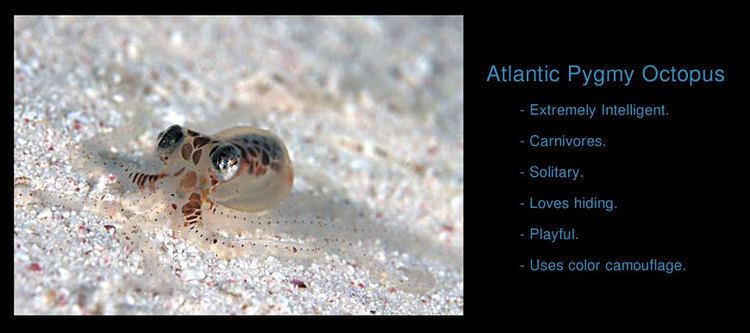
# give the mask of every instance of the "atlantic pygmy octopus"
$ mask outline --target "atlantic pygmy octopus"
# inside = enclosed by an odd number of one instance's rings
[[[382,280],[408,291],[425,291],[434,285],[433,277],[425,270],[391,269],[379,262],[363,243],[369,240],[389,240],[408,245],[419,243],[408,235],[390,230],[379,224],[355,222],[347,217],[337,224],[334,218],[326,219],[313,212],[300,212],[310,198],[288,200],[295,177],[287,147],[278,136],[266,130],[248,126],[233,127],[212,135],[206,135],[174,124],[158,135],[156,154],[163,164],[161,172],[140,172],[137,166],[123,161],[102,159],[92,152],[82,152],[83,159],[115,176],[117,185],[125,187],[120,201],[76,197],[65,194],[33,189],[23,177],[16,178],[15,194],[16,204],[41,203],[61,205],[94,213],[122,221],[124,242],[146,254],[158,255],[152,242],[144,235],[144,231],[165,227],[172,229],[175,236],[186,240],[204,250],[213,252],[222,258],[269,255],[283,258],[309,260],[324,252],[341,253]]]

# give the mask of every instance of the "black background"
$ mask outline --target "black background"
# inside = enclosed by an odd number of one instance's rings
[[[435,9],[438,4],[402,9],[346,9],[314,3],[307,11],[319,14],[464,14],[465,82],[465,317],[493,322],[493,327],[520,324],[527,328],[558,323],[549,319],[552,314],[575,313],[561,326],[590,327],[596,319],[591,310],[608,313],[609,324],[600,328],[641,323],[632,314],[664,316],[667,322],[690,322],[697,318],[692,313],[744,313],[745,294],[744,233],[746,228],[745,179],[745,114],[748,110],[741,98],[747,91],[747,24],[743,9],[713,2],[690,8],[677,7],[661,8],[630,3],[605,6],[557,6],[535,3],[526,8],[513,8],[501,3],[465,5],[459,8]],[[557,84],[543,86],[486,84],[485,80],[490,64],[545,65],[565,67],[568,63],[636,67],[648,63],[667,65],[721,65],[727,72],[725,84],[705,87],[670,86],[586,88]],[[558,274],[522,272],[519,267],[530,255],[553,259],[557,256],[620,256],[666,257],[686,261],[687,271],[667,278],[658,274]],[[518,112],[520,106],[529,103],[667,103],[670,120],[614,120],[538,121]],[[583,215],[549,216],[530,214],[517,206],[530,192],[552,198],[558,193],[584,193],[591,190],[618,200],[620,208],[613,217],[601,218]],[[544,129],[544,133],[557,134],[564,128],[569,135],[601,135],[607,138],[607,153],[544,154],[530,153],[517,141],[534,129]],[[554,160],[565,166],[580,166],[585,174],[584,181],[574,185],[532,185],[518,174],[530,161]],[[519,235],[529,223],[557,225],[575,224],[583,240],[554,246],[521,240]],[[6,262],[6,314],[12,316],[12,227],[9,217]],[[205,10],[218,14],[261,14],[259,4],[248,4],[246,9],[220,8],[212,3]],[[12,50],[6,50],[8,109],[12,108]],[[5,202],[11,215],[12,163],[6,163],[7,187]],[[12,12],[7,14],[7,49],[12,49]],[[165,5],[162,14],[193,7]],[[11,154],[13,139],[6,141],[6,156]],[[94,11],[95,6],[80,6],[78,12]],[[277,14],[304,14],[285,9]],[[6,135],[14,131],[9,120]],[[64,3],[69,12],[74,5]],[[188,14],[209,13],[194,10]],[[641,328],[652,327],[643,321]]]
[[[738,295],[738,290],[728,284],[743,268],[741,261],[733,261],[742,242],[739,236],[746,218],[729,216],[732,205],[740,197],[730,192],[742,188],[741,140],[735,130],[747,108],[740,103],[739,95],[746,79],[746,53],[741,48],[747,38],[746,28],[727,11],[679,11],[672,9],[656,12],[651,8],[632,8],[632,13],[609,9],[598,14],[576,15],[566,11],[488,11],[465,16],[466,91],[465,95],[467,314],[473,292],[478,291],[490,304],[507,305],[511,312],[530,315],[551,312],[627,309],[678,310],[709,310]],[[666,104],[669,117],[639,120],[626,118],[601,119],[539,120],[528,116],[529,103],[613,104],[618,103]],[[681,260],[687,271],[666,275],[662,273],[626,273],[528,272],[530,257],[549,260],[615,258]],[[724,68],[726,80],[723,84],[648,84],[640,81],[640,70],[646,63],[664,67]],[[570,210],[535,212],[519,206],[530,194],[537,198],[569,198],[586,194],[615,199],[618,209],[612,214],[602,214],[596,210]],[[533,133],[572,136],[603,136],[607,146],[599,151],[540,153],[518,142]],[[567,81],[567,64],[576,64],[586,67],[622,67],[635,69],[633,86],[584,87]],[[533,68],[545,64],[561,69],[560,83],[526,84],[485,82],[492,64]],[[518,173],[533,162],[581,168],[585,177],[574,184],[530,179]],[[551,243],[522,239],[529,226],[575,226],[579,241]],[[480,306],[479,311],[494,311],[491,307]],[[483,294],[485,288],[494,289],[497,293]]]

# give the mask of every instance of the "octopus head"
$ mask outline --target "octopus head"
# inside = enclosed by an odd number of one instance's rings
[[[176,183],[184,194],[199,193],[206,196],[211,200],[225,205],[231,208],[246,211],[257,211],[270,208],[288,196],[293,184],[293,169],[286,146],[278,136],[266,130],[248,126],[239,126],[230,128],[209,136],[178,125],[174,125],[159,134],[156,151],[164,166],[162,174],[177,177]]]

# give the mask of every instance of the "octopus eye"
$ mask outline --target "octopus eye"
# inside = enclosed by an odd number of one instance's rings
[[[231,179],[237,172],[240,166],[241,153],[239,149],[232,145],[224,145],[217,148],[211,156],[211,162],[216,172],[217,177],[221,180],[225,182]]]
[[[182,129],[179,125],[173,125],[167,129],[165,133],[161,137],[161,139],[158,144],[158,148],[163,149],[167,149],[176,147],[179,142],[181,141],[184,136]]]

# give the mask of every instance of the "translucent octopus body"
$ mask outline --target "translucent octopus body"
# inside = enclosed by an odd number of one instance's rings
[[[124,231],[118,233],[127,244],[147,255],[156,255],[156,248],[145,235],[145,231],[168,226],[176,235],[206,251],[214,252],[221,258],[270,255],[295,260],[306,260],[317,257],[324,252],[342,254],[382,281],[406,291],[426,291],[434,286],[434,279],[427,270],[386,268],[367,247],[385,241],[399,245],[423,243],[420,239],[406,233],[390,230],[379,224],[357,222],[345,213],[335,216],[320,210],[314,198],[289,196],[294,180],[294,170],[286,147],[279,137],[268,131],[248,126],[234,127],[210,136],[175,125],[159,134],[156,154],[163,163],[161,172],[146,173],[129,163],[113,160],[103,160],[93,153],[83,152],[83,159],[117,177],[117,184],[125,188],[123,198],[118,202],[92,199],[86,202],[68,195],[35,190],[23,181],[16,181],[15,191],[16,203],[48,203],[86,210],[122,221]]]

